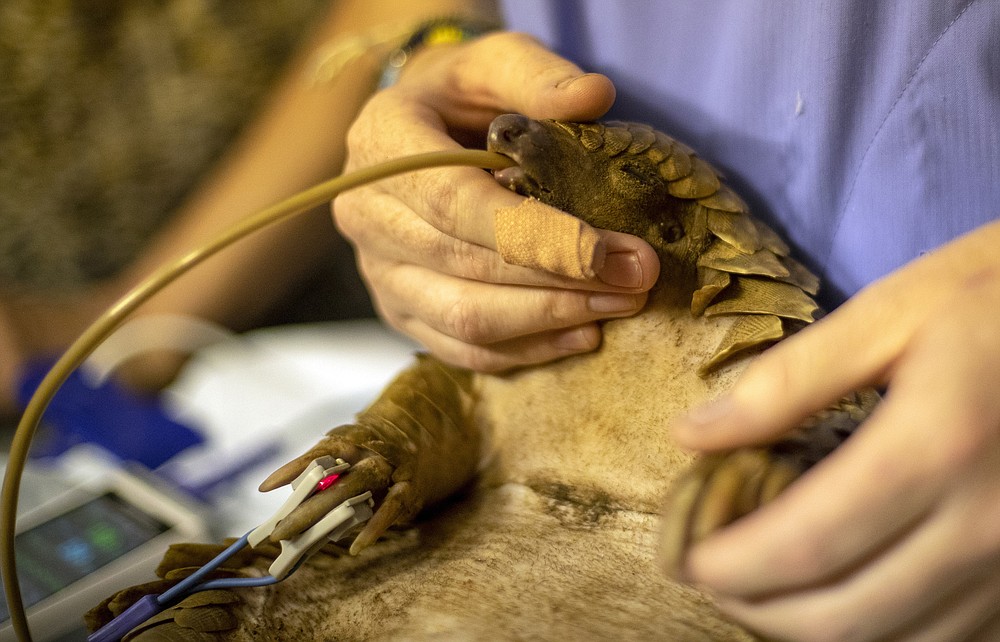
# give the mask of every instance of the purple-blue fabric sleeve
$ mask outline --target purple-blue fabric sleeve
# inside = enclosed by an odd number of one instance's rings
[[[728,176],[761,217],[775,225],[825,280],[826,304],[833,304],[917,256],[998,217],[1000,205],[1000,2],[985,0],[828,0],[822,3],[763,0],[697,0],[609,2],[605,0],[505,0],[505,15],[511,29],[530,32],[587,70],[605,72],[616,84],[619,96],[612,117],[646,121],[690,144]]]

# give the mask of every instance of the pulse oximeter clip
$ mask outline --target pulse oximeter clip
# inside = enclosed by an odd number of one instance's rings
[[[235,542],[198,570],[162,594],[145,596],[106,625],[88,637],[88,642],[116,642],[137,626],[192,594],[203,590],[266,586],[283,580],[296,570],[307,558],[322,548],[328,540],[336,542],[355,531],[357,527],[372,517],[374,504],[370,490],[344,501],[313,526],[293,538],[280,541],[281,552],[268,569],[269,575],[253,578],[204,579],[228,559],[248,545],[255,548],[268,539],[278,523],[311,496],[332,486],[351,465],[341,459],[325,456],[316,459],[291,484],[293,492],[283,504],[270,518]]]

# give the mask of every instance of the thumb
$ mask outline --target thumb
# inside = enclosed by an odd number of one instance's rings
[[[890,363],[895,359],[899,343],[891,338],[897,333],[887,330],[881,333],[871,332],[866,321],[879,315],[856,299],[755,358],[728,393],[714,401],[691,412],[674,426],[673,433],[682,447],[708,451],[717,451],[743,446],[766,444],[797,428],[806,418],[828,406],[852,391],[881,382]]]
[[[527,35],[507,32],[488,35],[472,43],[466,50],[455,70],[455,82],[471,94],[480,96],[488,102],[490,107],[499,111],[515,111],[533,118],[553,118],[569,120],[593,120],[605,114],[615,100],[615,87],[605,75],[584,72],[576,65],[548,49],[537,40]]]

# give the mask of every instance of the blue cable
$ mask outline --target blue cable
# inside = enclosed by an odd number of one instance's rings
[[[191,593],[212,589],[220,589],[250,587],[258,587],[274,584],[282,580],[272,575],[267,575],[256,578],[229,578],[210,580],[203,583],[192,589]],[[302,556],[282,579],[286,579],[296,572],[306,561],[306,556]]]
[[[228,559],[248,545],[253,529],[245,534],[196,571],[160,595],[145,595],[103,627],[88,637],[88,642],[117,642],[132,629],[190,594],[204,590],[267,586],[279,582],[280,578],[270,575],[254,578],[239,577],[210,580],[205,579]],[[309,555],[302,555],[285,576],[286,577],[297,571]]]
[[[193,592],[206,576],[215,570],[225,561],[248,544],[249,536],[252,531],[249,531],[239,539],[198,570],[168,590],[157,597],[157,603],[164,607],[169,605],[189,592]],[[251,579],[264,579],[262,578],[247,578]]]
[[[251,577],[230,578],[211,580],[203,583],[192,589],[191,593],[213,589],[222,589],[248,587],[257,587],[270,585],[279,582],[278,578],[270,575],[255,578]]]
[[[279,578],[269,575],[257,578],[228,578],[204,581],[201,580],[215,570],[225,561],[248,544],[250,531],[195,572],[160,595],[146,595],[106,625],[88,637],[88,642],[117,642],[129,631],[168,607],[175,601],[179,601],[191,594],[205,590],[266,586],[280,582]],[[304,556],[290,570],[286,578],[297,571],[305,561]]]

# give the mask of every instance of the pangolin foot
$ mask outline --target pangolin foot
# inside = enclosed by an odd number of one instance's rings
[[[371,544],[391,526],[399,521],[412,518],[419,508],[414,505],[412,484],[405,480],[399,480],[396,468],[382,455],[334,434],[324,438],[307,452],[278,469],[260,485],[260,490],[267,491],[290,482],[315,459],[327,455],[343,459],[352,465],[336,484],[311,496],[279,523],[270,536],[273,542],[293,538],[310,528],[343,502],[367,491],[371,491],[376,501],[377,509],[351,544],[350,551],[353,555]]]
[[[681,579],[684,561],[690,547],[713,533],[772,500],[805,471],[803,467],[764,448],[750,448],[706,456],[699,460],[676,482],[667,502],[661,534],[661,560],[668,575]]]

